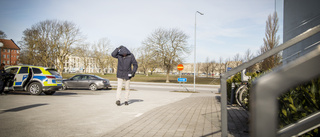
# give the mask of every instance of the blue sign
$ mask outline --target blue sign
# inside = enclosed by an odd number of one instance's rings
[[[187,82],[187,78],[178,78],[177,81],[180,82]]]
[[[229,67],[228,66],[227,71],[229,71],[233,68]]]

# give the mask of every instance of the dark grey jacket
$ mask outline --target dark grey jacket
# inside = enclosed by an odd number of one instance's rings
[[[138,68],[138,64],[133,54],[125,47],[120,47],[122,48],[117,48],[112,52],[111,56],[118,59],[117,77],[118,78],[120,78],[128,80],[132,78],[135,74]],[[127,76],[130,74],[133,76],[131,77]],[[133,65],[133,70],[132,68]]]

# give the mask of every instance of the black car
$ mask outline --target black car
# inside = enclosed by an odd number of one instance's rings
[[[88,89],[92,90],[103,89],[109,89],[107,88],[111,87],[110,82],[108,79],[105,79],[95,75],[83,74],[79,74],[81,75],[76,75],[68,79],[64,80],[63,81],[63,89],[65,90],[71,88],[76,89],[74,88],[81,89]]]

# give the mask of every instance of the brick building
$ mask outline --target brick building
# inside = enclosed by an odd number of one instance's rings
[[[0,48],[1,50],[1,55],[0,60],[1,58],[0,62],[5,64],[8,65],[17,65],[18,63],[20,53],[20,49],[12,39],[10,40],[4,39],[0,39],[1,44],[0,45],[4,45]]]

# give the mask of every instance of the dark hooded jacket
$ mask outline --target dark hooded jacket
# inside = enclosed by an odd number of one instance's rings
[[[111,56],[118,59],[117,76],[117,78],[120,78],[128,80],[132,78],[135,74],[138,68],[138,64],[134,56],[126,47],[122,46],[120,47],[122,48],[117,48],[112,52]],[[127,76],[130,74],[132,74],[132,77]],[[133,65],[133,70],[132,68]]]

